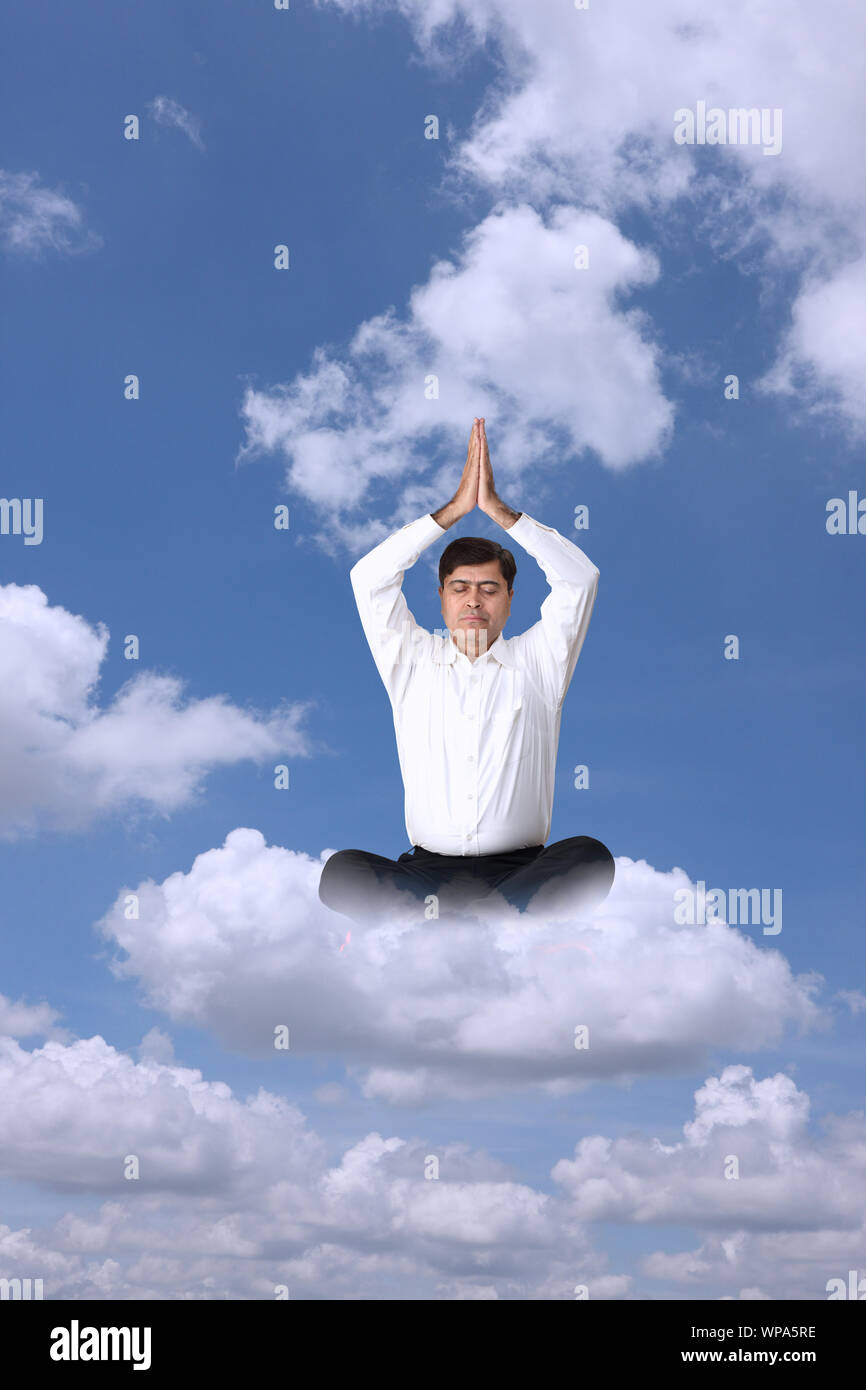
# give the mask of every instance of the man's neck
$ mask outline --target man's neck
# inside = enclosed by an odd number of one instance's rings
[[[452,633],[452,641],[457,650],[466,656],[472,662],[488,652],[500,638],[502,634],[497,634],[491,643],[487,643],[487,632],[485,628],[479,632],[470,629],[471,633],[471,639],[467,640],[469,633],[461,629],[462,642],[457,640],[457,633]]]

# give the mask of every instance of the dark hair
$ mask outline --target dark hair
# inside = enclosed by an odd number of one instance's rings
[[[494,541],[485,538],[473,537],[460,537],[451,542],[442,553],[439,562],[439,579],[440,587],[444,587],[445,579],[457,568],[464,565],[476,565],[498,560],[509,593],[512,589],[517,566],[512,553]]]

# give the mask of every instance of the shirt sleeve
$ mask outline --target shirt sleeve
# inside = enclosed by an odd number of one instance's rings
[[[542,604],[540,622],[513,640],[522,660],[550,703],[558,707],[564,699],[586,636],[596,596],[600,572],[579,547],[551,527],[544,526],[524,512],[507,531],[508,537],[518,542],[539,564],[551,591]]]
[[[350,572],[350,578],[362,625],[376,665],[392,704],[398,692],[401,671],[407,672],[417,636],[431,636],[418,625],[403,596],[402,587],[404,572],[416,562],[423,550],[447,533],[428,513],[389,536],[356,563]]]

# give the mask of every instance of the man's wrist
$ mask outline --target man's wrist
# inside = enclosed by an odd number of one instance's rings
[[[444,529],[449,529],[460,516],[453,500],[435,512],[430,514],[433,520]]]
[[[510,529],[523,514],[509,507],[496,497],[490,501],[483,509],[491,518],[505,529]]]

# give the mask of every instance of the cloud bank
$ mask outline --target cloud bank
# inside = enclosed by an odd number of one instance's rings
[[[147,1058],[137,1063],[98,1036],[25,1050],[11,1037],[0,1037],[0,1174],[59,1194],[67,1209],[41,1228],[0,1226],[0,1268],[5,1278],[43,1278],[46,1299],[271,1298],[284,1285],[292,1298],[573,1299],[580,1284],[592,1298],[824,1298],[827,1279],[843,1276],[862,1250],[866,1121],[861,1113],[828,1117],[819,1136],[807,1129],[809,1100],[784,1073],[758,1080],[747,1066],[728,1067],[701,1086],[681,1142],[666,1146],[650,1135],[586,1136],[552,1168],[554,1192],[540,1192],[495,1158],[457,1143],[432,1145],[422,1137],[366,1133],[333,1159],[298,1107],[262,1088],[243,1101],[196,1070]],[[697,1231],[700,1243],[691,1251],[657,1249],[639,1260],[638,1276],[614,1269],[593,1244],[593,1224],[610,1220],[625,1224],[677,1224]],[[724,1164],[732,1152],[740,1157],[740,1177],[725,1179]]]

